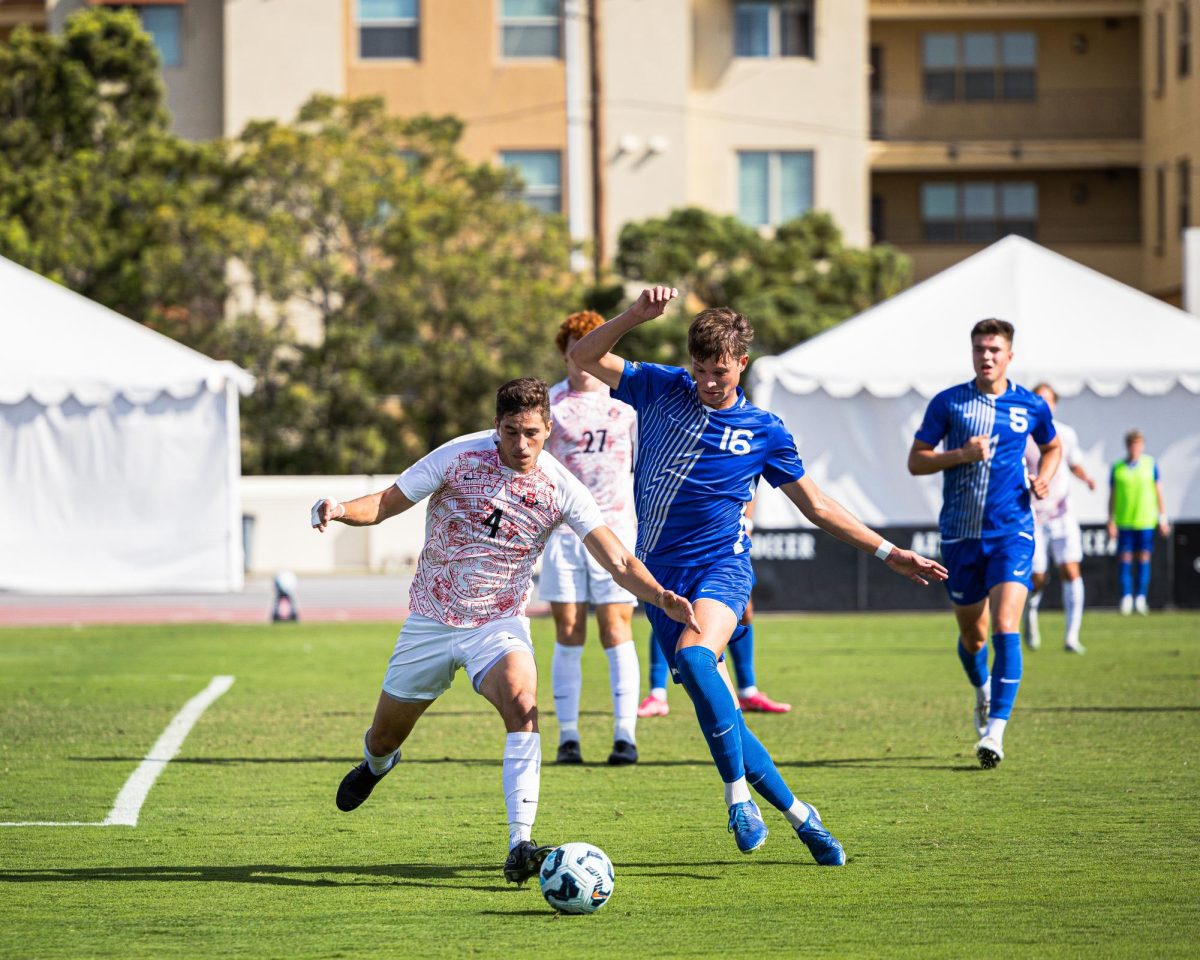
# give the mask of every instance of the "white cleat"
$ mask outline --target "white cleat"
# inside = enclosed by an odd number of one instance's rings
[[[1130,615],[1133,610],[1133,603],[1134,603],[1132,595],[1123,595],[1119,603],[1119,611],[1121,615],[1126,616]]]
[[[1134,601],[1134,609],[1137,614],[1144,616],[1148,615],[1149,611],[1146,595],[1138,595]]]
[[[1064,644],[1064,652],[1081,655],[1086,654],[1086,648],[1081,644],[1077,642],[1068,642]]]
[[[977,696],[977,701],[973,713],[973,721],[976,732],[978,736],[982,737],[985,733],[989,718],[990,708],[990,699]]]
[[[987,769],[995,768],[1005,757],[1000,742],[993,737],[983,736],[977,744],[975,749],[976,755],[982,768]]]

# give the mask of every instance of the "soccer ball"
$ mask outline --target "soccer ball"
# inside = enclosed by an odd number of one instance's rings
[[[596,912],[607,902],[613,891],[614,875],[612,863],[602,850],[585,842],[572,842],[557,847],[546,857],[539,875],[540,888],[544,897],[551,907],[560,912],[574,914],[588,914]]]

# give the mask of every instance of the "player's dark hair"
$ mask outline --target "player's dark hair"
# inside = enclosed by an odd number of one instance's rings
[[[688,351],[690,356],[697,360],[739,359],[747,354],[755,332],[747,317],[727,307],[717,307],[704,310],[695,316],[688,330]]]
[[[1141,430],[1137,428],[1133,428],[1126,433],[1124,440],[1127,447],[1129,445],[1136,440],[1142,440],[1144,443],[1144,435]]]
[[[1043,391],[1049,392],[1057,404],[1058,399],[1058,395],[1054,388],[1047,382],[1044,381],[1039,383],[1034,387],[1032,392],[1036,394]]]
[[[561,353],[565,354],[570,337],[580,339],[604,323],[604,318],[594,311],[586,310],[571,314],[562,323],[556,337],[556,345]]]
[[[972,341],[976,336],[996,335],[1005,337],[1011,347],[1014,340],[1014,328],[1012,324],[1006,321],[995,318],[989,318],[977,322],[971,330],[971,337]]]
[[[510,415],[517,415],[530,411],[539,411],[548,426],[551,420],[548,385],[542,379],[526,377],[512,380],[501,386],[497,392],[496,405],[496,416],[498,420]]]

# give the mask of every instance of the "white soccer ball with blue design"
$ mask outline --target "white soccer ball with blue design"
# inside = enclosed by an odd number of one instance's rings
[[[539,876],[540,889],[548,904],[559,912],[574,914],[588,914],[596,912],[607,902],[613,892],[614,874],[612,863],[602,850],[585,842],[572,842],[559,846],[550,852],[543,863]]]

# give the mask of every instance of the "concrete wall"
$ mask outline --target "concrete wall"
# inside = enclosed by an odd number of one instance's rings
[[[248,573],[268,575],[287,569],[302,575],[344,572],[412,572],[424,541],[425,508],[423,503],[374,527],[351,527],[336,522],[321,535],[310,527],[310,510],[315,500],[328,495],[343,501],[384,489],[395,480],[394,476],[359,475],[312,477],[243,477],[241,481],[242,514],[253,519],[248,546]]]

